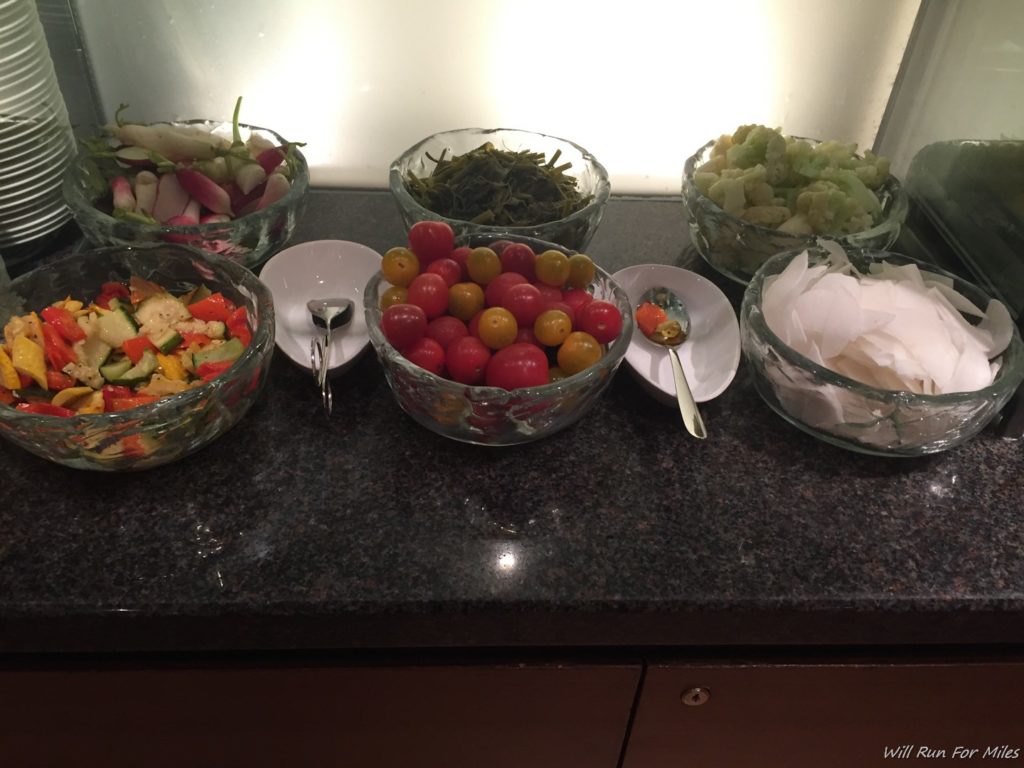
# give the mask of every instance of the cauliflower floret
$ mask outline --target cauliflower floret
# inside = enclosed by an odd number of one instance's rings
[[[96,367],[75,363],[68,363],[62,370],[62,372],[90,387],[94,389],[101,389],[105,383],[105,380]]]
[[[212,339],[222,339],[224,336],[225,328],[224,324],[218,321],[204,321],[194,318],[180,321],[173,324],[172,328],[180,334],[189,333],[203,334],[208,336]]]
[[[745,207],[746,199],[743,179],[736,177],[731,178],[723,178],[711,186],[707,195],[727,213],[734,216],[739,216]]]
[[[746,209],[741,216],[742,219],[756,225],[771,228],[776,228],[792,216],[789,209],[783,206],[757,205]]]

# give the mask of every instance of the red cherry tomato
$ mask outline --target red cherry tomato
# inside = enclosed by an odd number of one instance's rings
[[[465,281],[469,280],[468,267],[468,257],[472,249],[467,246],[462,246],[454,249],[448,257],[457,262],[461,269],[461,274],[460,281]]]
[[[515,343],[528,343],[539,347],[542,346],[537,338],[533,328],[529,327],[520,327],[515,338]]]
[[[407,303],[421,307],[428,318],[434,318],[443,314],[448,306],[448,285],[440,275],[430,272],[426,272],[415,277],[408,287]]]
[[[532,283],[539,289],[546,302],[544,303],[557,302],[563,301],[562,292],[558,287],[552,286],[539,282]]]
[[[544,308],[544,303],[541,293],[533,284],[525,283],[512,286],[505,292],[502,305],[512,313],[518,325],[531,327]]]
[[[487,306],[501,306],[504,295],[509,288],[515,285],[527,282],[526,278],[522,275],[516,272],[503,272],[487,284],[485,291],[485,301]]]
[[[480,309],[471,319],[467,326],[470,335],[479,339],[479,327],[481,318],[484,310]]]
[[[492,355],[491,350],[477,338],[472,336],[467,336],[453,342],[446,351],[446,366],[449,376],[455,381],[463,384],[474,385],[481,383],[484,378],[485,372]]]
[[[514,272],[523,275],[530,282],[535,280],[534,262],[536,258],[534,251],[527,245],[523,243],[510,243],[499,254],[503,272]]]
[[[506,247],[512,244],[512,242],[504,239],[499,239],[487,244],[488,247],[500,256]]]
[[[417,257],[422,265],[427,265],[435,260],[448,257],[452,252],[454,245],[454,235],[450,226],[446,222],[432,221],[421,221],[414,224],[408,232],[408,239],[409,247]]]
[[[606,344],[617,338],[622,329],[623,320],[619,309],[612,303],[602,300],[594,300],[583,307],[574,323],[574,327],[593,336],[599,343]]]
[[[593,300],[593,295],[584,289],[570,289],[563,292],[562,301],[573,309],[574,313],[578,314],[581,308]]]
[[[443,349],[447,350],[451,343],[462,337],[468,336],[469,332],[465,323],[454,316],[445,315],[429,321],[426,336],[433,339],[439,343]]]
[[[423,309],[418,306],[406,303],[392,305],[383,312],[381,319],[381,330],[387,339],[395,348],[400,350],[410,345],[425,334],[427,326],[427,317]]]
[[[462,268],[458,262],[450,258],[446,257],[431,262],[426,268],[426,272],[440,275],[444,279],[447,286],[451,287],[462,280]]]
[[[510,390],[547,384],[549,380],[549,373],[547,356],[539,347],[525,343],[515,343],[496,352],[488,363],[485,375],[486,385]]]
[[[444,375],[445,351],[437,341],[427,336],[423,336],[415,341],[403,351],[403,355],[411,362],[438,376]]]

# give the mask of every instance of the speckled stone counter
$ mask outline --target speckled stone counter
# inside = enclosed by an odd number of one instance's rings
[[[578,424],[539,443],[504,449],[474,447],[446,440],[418,426],[396,406],[372,350],[334,384],[335,415],[325,420],[311,376],[278,353],[263,397],[239,426],[199,453],[174,465],[136,474],[104,475],[60,468],[0,442],[0,651],[59,651],[621,646],[997,644],[1024,642],[1024,447],[990,429],[963,448],[929,458],[887,461],[826,446],[784,423],[759,400],[743,367],[726,393],[702,407],[712,438],[697,443],[680,426],[677,413],[647,398],[624,365],[598,405]],[[610,271],[632,263],[659,262],[685,265],[713,278],[737,304],[741,291],[716,278],[689,254],[679,200],[613,200],[589,252]],[[404,239],[397,213],[386,193],[316,191],[294,242],[324,238],[352,239],[382,251]]]

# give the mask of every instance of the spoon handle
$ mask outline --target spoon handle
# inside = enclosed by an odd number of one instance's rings
[[[706,428],[690,389],[678,353],[674,347],[669,347],[670,357],[672,366],[679,409],[685,426],[690,434],[699,439],[705,439],[707,435]]]

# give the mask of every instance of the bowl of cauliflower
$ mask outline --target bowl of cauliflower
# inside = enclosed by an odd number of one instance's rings
[[[858,154],[856,145],[782,135],[781,131],[760,125],[745,125],[706,144],[685,162],[681,195],[687,212],[692,243],[701,256],[718,272],[745,286],[767,260],[779,252],[813,247],[820,239],[836,241],[843,246],[885,250],[895,242],[907,214],[908,202],[900,182],[890,173],[888,160],[869,151]]]

